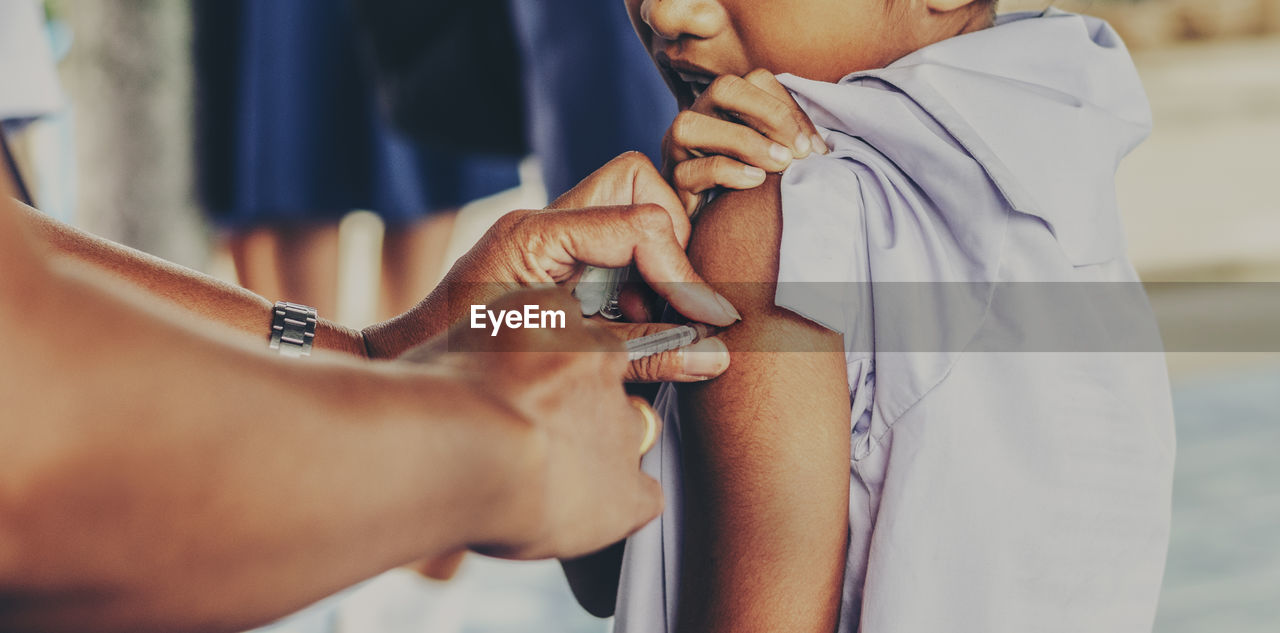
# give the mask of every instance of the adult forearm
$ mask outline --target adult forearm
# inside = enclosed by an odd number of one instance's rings
[[[397,358],[423,341],[442,334],[453,324],[466,320],[471,305],[486,305],[501,296],[525,286],[518,277],[494,265],[493,261],[501,259],[495,250],[510,254],[509,245],[494,246],[495,235],[505,235],[508,218],[502,218],[478,244],[460,258],[433,291],[412,309],[387,321],[365,328],[361,333],[370,358]]]
[[[49,218],[31,208],[15,204],[19,210],[18,216],[32,238],[48,247],[59,258],[83,263],[107,273],[116,279],[128,282],[155,296],[183,309],[197,314],[210,322],[219,323],[265,342],[271,321],[272,302],[247,290],[150,255],[95,236]],[[366,351],[360,333],[321,318],[315,341],[315,347],[363,356]]]
[[[101,279],[70,279],[54,270],[56,284],[23,300],[23,309],[0,311],[6,330],[31,333],[11,340],[0,362],[0,394],[11,420],[29,420],[27,425],[0,425],[0,445],[6,446],[0,481],[0,630],[238,630],[282,614],[382,570],[424,556],[440,555],[486,537],[482,528],[500,522],[493,514],[530,454],[521,420],[447,376],[318,360],[286,362],[230,340],[219,341],[172,324],[99,289]]]

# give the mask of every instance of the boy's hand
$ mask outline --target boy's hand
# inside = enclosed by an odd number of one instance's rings
[[[687,213],[693,214],[700,204],[703,193],[716,187],[735,189],[750,189],[764,183],[766,172],[779,172],[787,168],[793,159],[802,158],[812,152],[827,153],[827,147],[815,127],[788,92],[768,70],[758,69],[742,77],[724,74],[711,83],[690,108],[678,114],[663,140],[664,175],[676,190]]]

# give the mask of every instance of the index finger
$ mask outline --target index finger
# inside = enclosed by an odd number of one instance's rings
[[[774,74],[764,69],[756,69],[743,77],[746,81],[769,94],[779,101],[789,105],[792,110],[792,115],[798,126],[809,133],[814,151],[825,154],[829,150],[817,127],[803,110],[790,92],[779,82]]]
[[[729,351],[722,341],[714,337],[709,337],[683,347],[652,354],[641,358],[631,359],[624,380],[631,383],[686,382],[700,382],[719,376],[728,368],[731,361]],[[603,325],[617,336],[627,341],[682,326],[675,324],[651,323],[630,323],[610,322]]]
[[[656,205],[635,205],[627,207],[607,207],[544,212],[530,217],[542,225],[537,230],[542,244],[558,246],[563,252],[562,256],[578,263],[607,268],[620,268],[634,263],[644,280],[679,312],[691,319],[719,326],[729,325],[741,317],[728,301],[717,293],[697,274],[676,237],[671,217],[665,209]],[[558,257],[554,252],[543,256]]]
[[[740,315],[727,299],[712,289],[696,272],[686,253],[670,230],[662,231],[653,211],[649,211],[649,219],[633,225],[639,233],[634,255],[634,263],[641,276],[650,287],[680,313],[694,320],[719,326],[727,326],[741,319]],[[713,311],[708,310],[707,301],[714,301],[717,309]]]

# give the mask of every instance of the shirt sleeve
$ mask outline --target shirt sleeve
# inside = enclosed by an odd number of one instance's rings
[[[869,353],[870,330],[869,277],[863,198],[857,177],[848,159],[827,155],[815,155],[794,163],[784,174],[780,185],[783,223],[775,304],[845,336],[847,348],[863,346],[862,351]]]
[[[775,304],[842,335],[851,401],[851,429],[856,433],[868,430],[875,387],[873,320],[864,197],[852,160],[832,155],[816,155],[794,163],[782,177],[781,198],[783,223]]]

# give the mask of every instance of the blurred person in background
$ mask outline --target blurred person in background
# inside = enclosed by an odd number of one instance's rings
[[[54,30],[46,30],[45,11],[40,0],[0,0],[0,77],[10,77],[13,85],[25,86],[23,90],[0,90],[0,132],[8,141],[8,149],[0,159],[9,169],[22,172],[27,178],[20,196],[28,202],[39,200],[42,210],[65,222],[71,220],[72,205],[66,187],[58,187],[59,181],[67,181],[68,130],[67,101],[54,71],[55,53],[52,44]],[[41,130],[41,122],[51,123],[48,128]]]
[[[659,165],[661,139],[676,113],[661,76],[638,42],[623,3],[592,0],[565,0],[554,2],[509,1],[519,46],[532,152],[538,158],[548,195],[553,198],[566,191],[605,162],[622,151],[641,151]]]
[[[439,281],[457,209],[465,203],[518,185],[517,153],[504,155],[457,152],[430,146],[395,131],[379,110],[374,77],[351,3],[347,0],[197,0],[194,4],[197,71],[199,178],[201,195],[215,222],[230,231],[229,244],[242,285],[267,297],[289,297],[333,314],[337,301],[339,220],[352,210],[372,210],[384,220],[380,313],[383,319],[410,308]]]
[[[477,0],[463,4],[426,0],[353,0],[374,54],[382,100],[393,124],[418,141],[455,151],[520,156],[531,152],[537,159],[549,199],[561,195],[613,157],[625,151],[640,151],[656,163],[660,157],[660,141],[676,110],[667,98],[662,77],[638,44],[628,16],[621,3],[575,0],[524,3],[516,0]]]

